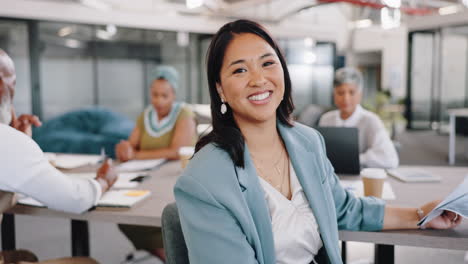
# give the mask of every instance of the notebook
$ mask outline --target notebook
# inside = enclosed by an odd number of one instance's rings
[[[427,171],[421,169],[415,168],[399,168],[395,169],[388,169],[387,172],[390,175],[404,182],[438,182],[442,179],[440,177],[433,174]]]
[[[148,190],[112,190],[105,193],[98,202],[97,206],[104,207],[125,207],[129,208],[141,201],[150,196],[151,192]]]
[[[49,153],[45,153],[46,158],[48,159],[51,164],[60,169],[72,169],[90,165],[95,165],[102,161],[102,155],[95,155],[73,154],[63,154]]]
[[[117,180],[112,187],[114,189],[129,189],[138,187],[139,184],[144,180],[152,176],[145,172],[121,172],[117,174],[119,175]],[[89,179],[93,179],[96,177],[96,173],[92,172],[91,173],[87,172],[88,173],[64,173],[67,175],[71,177],[75,177]]]
[[[150,196],[151,192],[148,190],[130,190],[111,190],[105,193],[98,202],[97,207],[116,207],[129,208]],[[41,207],[46,207],[45,205],[38,201],[30,197],[20,195],[18,198],[18,204],[28,205],[32,206]]]
[[[153,169],[162,164],[167,160],[165,159],[152,159],[150,160],[133,160],[125,162],[120,164],[116,167],[119,172],[133,172],[138,171],[149,170]]]

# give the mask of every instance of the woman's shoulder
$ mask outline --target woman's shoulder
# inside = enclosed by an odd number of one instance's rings
[[[379,116],[375,113],[365,109],[362,109],[362,117],[365,121],[368,126],[375,127],[383,127],[383,122]]]
[[[178,114],[178,119],[184,118],[187,117],[194,117],[194,113],[190,107],[190,106],[184,103],[181,103],[180,106],[180,110]]]
[[[306,141],[309,143],[314,145],[319,144],[320,146],[321,137],[320,133],[315,129],[297,122],[294,122],[293,127],[290,128],[293,135],[290,139],[297,140],[296,144],[301,144],[306,143],[302,141]]]
[[[206,145],[196,153],[190,161],[183,174],[182,177],[193,177],[202,182],[207,181],[211,181],[210,178],[217,177],[231,173],[235,173],[234,164],[227,152],[211,143]]]
[[[321,116],[319,121],[319,125],[323,126],[327,126],[334,125],[336,118],[339,113],[339,110],[332,110],[325,113]]]
[[[309,126],[296,122],[294,122],[292,128],[298,132],[304,134],[311,136],[317,136],[319,135],[317,130]]]

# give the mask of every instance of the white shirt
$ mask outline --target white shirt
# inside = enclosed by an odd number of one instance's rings
[[[60,172],[51,165],[40,148],[31,138],[19,131],[4,124],[0,124],[0,190],[22,193],[35,199],[52,209],[74,213],[82,213],[97,203],[102,194],[101,188],[98,182],[93,179],[83,179],[70,177]]]
[[[394,168],[398,166],[399,160],[396,150],[381,120],[375,113],[365,110],[359,105],[358,105],[352,115],[346,120],[341,119],[339,110],[336,110],[325,113],[320,120],[319,126],[330,126],[357,127],[359,131],[359,142],[360,162],[364,167],[387,168]]]
[[[260,181],[265,194],[265,198],[268,205],[271,218],[277,264],[288,264],[292,263],[299,264],[308,264],[314,261],[314,257],[323,245],[320,236],[316,220],[298,180],[293,167],[290,162],[290,180],[292,193],[292,197],[290,201],[271,185],[260,177]]]

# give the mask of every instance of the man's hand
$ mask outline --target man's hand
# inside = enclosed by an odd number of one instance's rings
[[[38,117],[34,115],[24,114],[20,116],[17,118],[15,113],[13,109],[12,111],[12,120],[10,124],[11,126],[12,127],[22,132],[31,137],[32,135],[32,127],[33,125],[37,127],[41,126],[42,124]]]
[[[135,152],[132,146],[129,141],[125,140],[121,140],[119,144],[117,144],[115,148],[116,156],[120,161],[127,161],[135,158]]]
[[[104,162],[102,166],[98,169],[96,178],[96,181],[98,181],[102,188],[103,193],[110,189],[116,181],[118,179],[118,175],[114,169],[112,165],[112,160],[108,158],[104,161]]]

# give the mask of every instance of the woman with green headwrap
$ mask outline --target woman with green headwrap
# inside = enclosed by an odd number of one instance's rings
[[[178,150],[181,146],[191,146],[195,144],[196,138],[194,115],[182,102],[175,102],[178,76],[174,68],[167,66],[159,66],[155,72],[155,77],[150,89],[151,103],[140,115],[137,120],[136,126],[132,132],[128,140],[124,140],[116,145],[116,152],[117,158],[121,161],[125,161],[135,159],[156,159],[160,158],[175,159],[179,159]]]
[[[196,142],[196,135],[194,115],[182,102],[175,102],[178,79],[178,74],[174,68],[167,66],[161,66],[156,69],[150,91],[151,103],[138,118],[136,125],[128,140],[122,141],[116,145],[116,155],[119,160],[124,161],[135,159],[156,159],[160,158],[171,159],[179,159],[178,149],[183,146],[193,146]],[[126,235],[137,249],[146,250],[163,260],[165,259],[160,228],[145,226],[119,225],[120,230]]]

